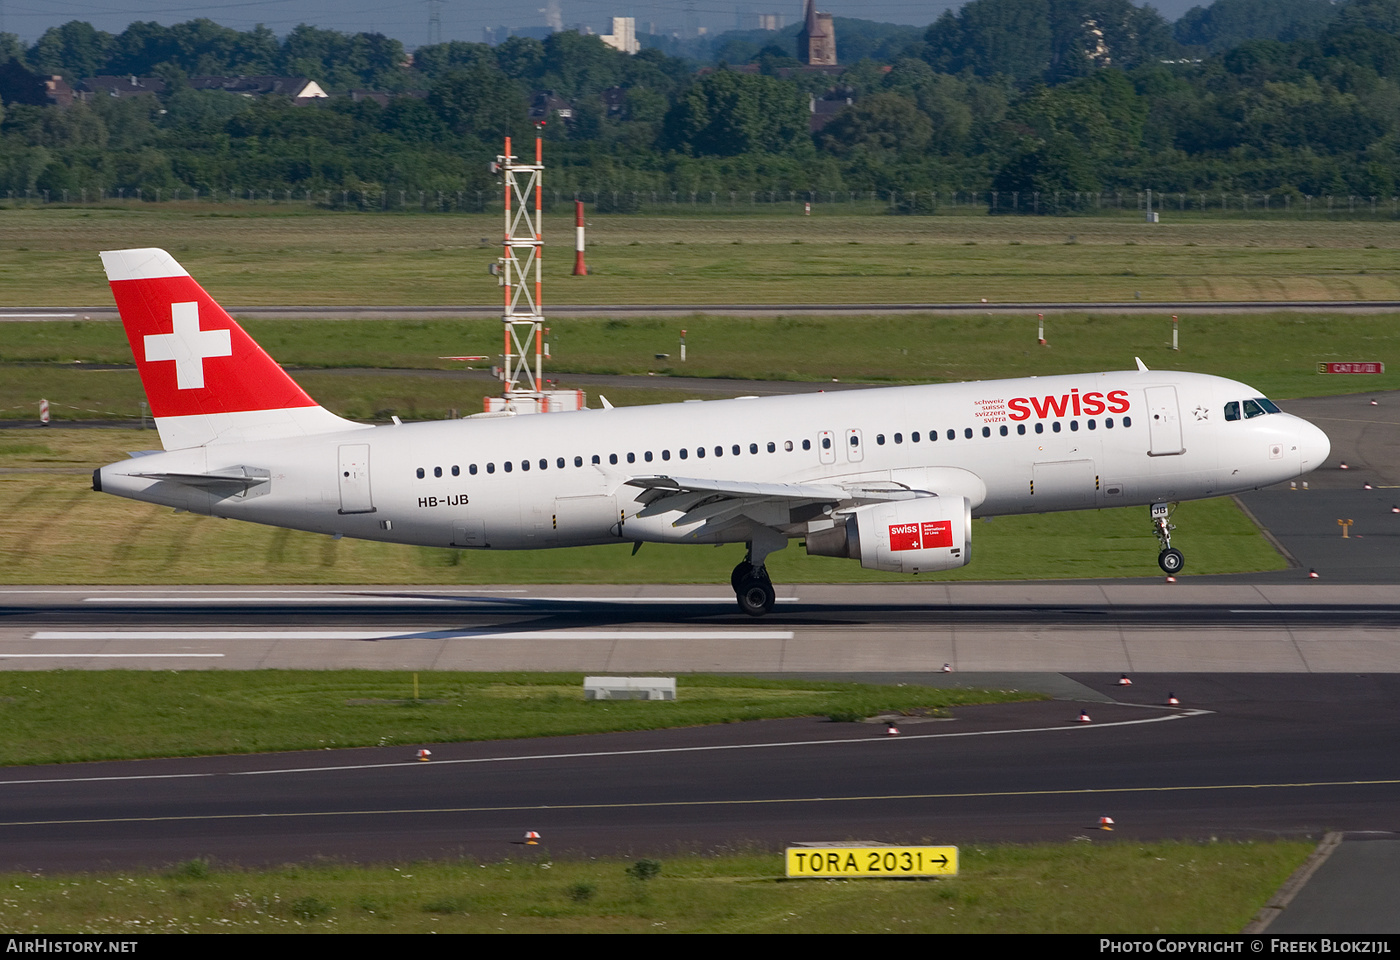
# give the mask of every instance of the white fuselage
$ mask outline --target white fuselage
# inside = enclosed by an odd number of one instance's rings
[[[976,517],[1201,499],[1267,486],[1317,468],[1330,450],[1326,435],[1305,421],[1280,412],[1227,421],[1225,405],[1258,397],[1258,391],[1228,379],[1180,372],[1132,371],[1013,380],[889,388],[361,428],[287,440],[217,444],[144,456],[100,470],[102,491],[198,512],[347,537],[436,546],[515,549],[636,541],[743,542],[760,525],[794,538],[824,520],[780,500],[750,502],[739,521],[719,528],[702,524],[673,525],[680,512],[639,517],[641,490],[625,481],[654,476],[777,484],[880,484],[967,498]],[[139,478],[133,473],[204,474],[241,470],[268,479],[244,490]]]

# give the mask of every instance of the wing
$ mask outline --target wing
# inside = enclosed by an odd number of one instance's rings
[[[671,525],[678,527],[701,525],[689,534],[699,537],[740,522],[755,523],[793,536],[802,533],[794,527],[839,511],[872,503],[930,497],[938,493],[895,481],[869,480],[861,481],[787,484],[691,478],[655,475],[631,477],[624,484],[642,489],[635,499],[645,506],[636,514],[639,519],[679,513]],[[957,470],[973,480],[985,496],[985,489],[974,475]],[[958,482],[958,495],[963,495],[968,482]]]

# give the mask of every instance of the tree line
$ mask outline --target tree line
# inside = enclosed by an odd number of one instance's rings
[[[315,198],[433,196],[495,196],[486,162],[500,151],[501,137],[532,138],[531,98],[547,90],[564,109],[543,117],[551,186],[566,193],[589,191],[606,207],[625,211],[647,196],[917,195],[1055,196],[1054,213],[1095,208],[1091,196],[1150,188],[1171,194],[1267,194],[1284,197],[1395,197],[1400,129],[1400,0],[1216,0],[1169,26],[1153,10],[1122,0],[973,0],[920,31],[837,19],[838,48],[845,28],[870,54],[836,74],[802,69],[784,35],[756,48],[740,34],[710,45],[708,65],[654,45],[631,57],[585,35],[562,31],[542,40],[514,36],[495,47],[454,41],[406,51],[390,38],[299,27],[280,39],[264,28],[238,32],[203,19],[168,27],[140,22],[113,36],[76,21],[50,30],[29,47],[0,34],[0,196],[171,196],[176,190]],[[307,75],[335,95],[314,105],[191,88],[188,78],[209,75]],[[75,83],[96,75],[158,76],[167,83],[162,96],[94,97],[62,108],[46,102],[34,81],[53,74]],[[1050,204],[997,201],[996,212],[1051,212]],[[388,95],[354,98],[357,89]]]

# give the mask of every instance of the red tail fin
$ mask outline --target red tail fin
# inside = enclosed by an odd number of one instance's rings
[[[317,405],[239,326],[166,251],[153,248],[102,252],[103,263],[165,448],[331,432],[361,426],[337,417]]]

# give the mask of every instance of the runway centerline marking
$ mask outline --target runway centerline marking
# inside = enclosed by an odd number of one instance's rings
[[[1136,787],[1120,787],[945,793],[737,799],[731,800],[693,800],[583,804],[541,804],[463,807],[402,808],[379,810],[306,811],[190,815],[155,817],[124,817],[0,822],[0,827],[64,826],[127,823],[163,823],[232,820],[308,818],[348,816],[393,816],[439,814],[465,814],[611,810],[828,803],[984,799],[1016,797],[1091,796],[1157,793],[1205,792],[1231,790],[1296,789],[1327,787],[1400,785],[1400,780],[1388,779]]]
[[[211,773],[184,773],[12,780],[0,780],[0,787],[52,783],[70,783],[234,776],[252,776],[353,771],[398,768],[424,770],[447,765],[502,763],[567,759],[583,759],[794,747],[887,744],[933,739],[946,739],[1026,733],[1067,732],[1063,726],[925,734],[906,734],[896,738],[884,736],[861,739],[838,739],[713,745],[470,758],[435,760],[428,764],[410,760],[381,763],[267,769]],[[1154,717],[1101,723],[1090,726],[1070,726],[1069,731],[1086,731],[1200,717],[1214,712],[1202,709],[1189,709]]]

